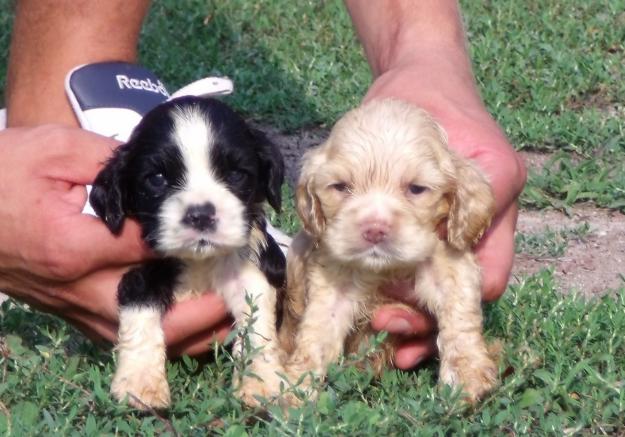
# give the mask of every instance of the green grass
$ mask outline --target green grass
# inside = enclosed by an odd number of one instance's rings
[[[140,60],[160,73],[172,89],[210,73],[229,75],[235,82],[235,94],[227,100],[251,117],[289,129],[331,123],[343,112],[358,103],[366,88],[369,77],[368,67],[357,45],[345,8],[339,1],[299,2],[297,7],[293,7],[291,2],[267,0],[255,2],[240,1],[202,1],[188,0],[181,2],[160,2],[154,5],[143,34]]]
[[[300,230],[301,226],[295,207],[294,193],[292,188],[285,183],[282,188],[282,211],[278,214],[273,209],[267,208],[267,216],[272,225],[284,231],[289,235],[293,236]]]
[[[25,435],[172,435],[203,435],[210,433],[229,435],[406,435],[484,434],[540,435],[625,433],[625,292],[621,289],[590,301],[556,293],[552,272],[544,271],[513,286],[499,302],[486,308],[487,335],[505,341],[502,365],[503,385],[473,411],[461,407],[457,394],[436,388],[436,361],[415,372],[387,371],[380,381],[351,367],[334,366],[317,406],[308,405],[286,417],[274,408],[272,419],[241,407],[229,390],[233,365],[224,349],[217,349],[206,366],[187,358],[168,364],[174,403],[167,417],[139,413],[111,401],[108,391],[113,365],[111,350],[95,347],[58,319],[9,302],[0,312],[0,434]],[[521,200],[525,207],[567,209],[581,200],[624,211],[625,207],[625,106],[625,0],[462,1],[475,71],[485,102],[516,148],[556,153],[543,169],[534,170]],[[139,60],[163,78],[171,90],[211,73],[233,77],[237,91],[227,101],[251,119],[292,132],[312,126],[329,127],[341,114],[358,103],[369,85],[369,72],[343,6],[338,0],[294,2],[283,0],[244,1],[166,0],[155,2],[143,31]],[[519,250],[539,256],[558,256],[571,238],[583,238],[583,230],[571,229],[518,237]],[[13,0],[0,0],[0,102],[3,96]],[[269,216],[275,224],[292,233],[299,228],[290,190],[286,188],[283,214]]]
[[[481,2],[462,1],[475,72],[487,106],[518,149],[575,152],[583,160],[572,169],[555,166],[538,172],[531,177],[523,202],[525,206],[566,208],[574,202],[588,199],[602,206],[623,209],[625,146],[624,126],[625,112],[625,67],[625,0],[573,1],[556,0],[519,2],[506,0]],[[298,2],[296,7],[287,0],[244,1],[169,0],[154,3],[143,31],[140,50],[140,61],[159,74],[172,89],[209,74],[223,74],[235,79],[236,93],[227,100],[249,117],[291,131],[311,126],[330,126],[338,116],[359,102],[370,81],[369,71],[342,4],[339,0]],[[0,91],[4,85],[13,0],[0,0]],[[597,167],[601,169],[592,187],[571,187],[573,192],[588,191],[586,196],[571,195],[568,188]]]
[[[563,210],[567,210],[577,202],[592,202],[597,206],[615,209],[624,212],[625,208],[625,162],[621,153],[611,153],[593,157],[575,159],[570,154],[559,152],[546,162],[544,169],[540,170],[532,169],[529,174],[528,183],[521,197],[521,205],[528,207],[543,208],[548,206]]]
[[[585,2],[581,1],[532,0],[525,2],[502,1],[462,2],[465,7],[474,65],[487,104],[496,117],[504,126],[517,147],[542,149],[563,149],[582,151],[601,149],[612,141],[617,141],[622,151],[624,146],[622,117],[613,117],[608,114],[611,105],[625,102],[625,86],[623,60],[625,53],[625,4],[622,0]]]
[[[473,409],[464,407],[457,394],[436,385],[438,363],[434,361],[415,372],[387,371],[379,380],[353,367],[337,365],[332,367],[317,405],[309,404],[285,416],[279,408],[270,408],[270,415],[258,414],[241,406],[232,395],[230,385],[233,363],[222,349],[214,353],[209,364],[203,366],[189,357],[167,364],[174,402],[168,415],[140,414],[111,400],[108,391],[113,365],[110,351],[96,348],[54,317],[34,313],[22,306],[5,303],[0,314],[0,325],[6,338],[0,361],[0,433],[11,431],[13,435],[91,435],[135,434],[140,428],[142,435],[205,435],[210,432],[221,435],[415,435],[448,435],[452,434],[503,435],[619,434],[625,432],[625,336],[625,291],[587,301],[573,295],[564,297],[556,291],[552,272],[544,271],[515,285],[499,302],[486,307],[487,338],[500,338],[505,345],[500,367],[504,382],[485,401]]]
[[[517,232],[515,239],[516,247],[516,253],[523,253],[532,257],[546,259],[559,257],[563,256],[568,246],[568,242],[572,240],[579,240],[583,241],[590,231],[589,223],[585,222],[580,225],[572,228],[565,228],[554,230],[548,227],[541,232],[537,233],[521,233]]]

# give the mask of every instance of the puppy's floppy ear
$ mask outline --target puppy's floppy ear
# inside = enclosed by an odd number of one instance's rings
[[[129,143],[117,148],[114,154],[108,161],[106,165],[97,176],[94,182],[89,198],[90,203],[96,213],[104,222],[113,234],[120,234],[125,216],[123,204],[125,195],[122,180],[122,174],[128,160],[128,155]]]
[[[450,195],[450,208],[447,223],[447,238],[449,243],[458,250],[467,250],[477,243],[490,224],[494,211],[494,199],[490,185],[483,174],[469,161],[452,154],[452,161],[455,168],[455,189]]]
[[[305,230],[312,235],[318,237],[322,234],[325,228],[325,219],[320,201],[314,190],[314,183],[315,173],[323,161],[320,149],[316,148],[307,152],[304,156],[301,172],[296,192],[296,208]]]
[[[261,185],[264,190],[264,194],[269,204],[278,212],[280,212],[281,206],[281,188],[284,181],[284,161],[279,149],[274,143],[270,141],[264,133],[256,129],[250,129],[250,132],[257,144],[257,148],[261,163]]]

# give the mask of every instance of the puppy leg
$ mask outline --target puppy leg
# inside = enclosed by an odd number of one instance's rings
[[[233,347],[234,356],[247,360],[245,347],[247,343],[254,352],[244,375],[235,375],[234,382],[237,395],[249,406],[259,406],[258,396],[270,399],[280,394],[281,371],[280,354],[276,328],[276,291],[267,281],[264,275],[250,262],[243,267],[238,280],[223,284],[223,294],[227,304],[235,319],[236,327],[248,327],[250,333],[246,339],[238,338]]]
[[[164,336],[161,326],[162,313],[159,309],[147,306],[121,307],[117,347],[117,369],[112,382],[111,391],[115,398],[121,401],[127,397],[129,404],[138,409],[146,409],[146,407],[161,408],[167,407],[170,402],[170,393],[165,370],[166,354]]]
[[[283,360],[286,361],[287,357],[294,351],[295,345],[295,338],[297,334],[299,325],[306,306],[306,263],[311,251],[313,247],[313,241],[304,230],[303,231],[295,236],[289,249],[287,256],[287,285],[283,299],[282,322],[279,332],[279,339],[283,355]]]
[[[117,355],[117,368],[112,382],[111,391],[114,397],[120,401],[127,398],[129,404],[138,409],[155,408],[166,408],[170,402],[170,393],[166,375],[166,349],[164,335],[161,324],[162,314],[171,302],[175,281],[179,271],[178,265],[166,260],[155,260],[128,272],[121,280],[118,292],[120,306],[118,340],[116,347]]]
[[[379,345],[376,351],[369,353],[364,359],[353,363],[364,371],[368,367],[373,371],[375,375],[380,376],[385,369],[393,368],[395,348],[400,344],[400,337],[392,334],[388,334],[384,342]],[[371,347],[371,341],[378,333],[372,329],[369,317],[359,320],[352,333],[349,334],[345,343],[345,354],[357,354]]]
[[[440,377],[441,382],[457,387],[461,387],[469,402],[475,402],[482,397],[496,385],[497,377],[497,366],[490,356],[482,334],[482,320],[480,282],[480,272],[470,254],[452,259],[445,259],[435,263],[434,276],[427,279],[423,278],[417,281],[417,291],[429,290],[433,291],[427,304],[437,318],[439,330],[437,341],[441,360]]]
[[[314,384],[311,375],[305,375],[312,372],[312,376],[318,378],[324,378],[328,365],[337,360],[343,351],[346,337],[353,328],[355,319],[360,309],[359,292],[346,286],[343,290],[336,284],[332,284],[325,280],[325,275],[317,274],[313,272],[310,276],[308,302],[303,315],[295,341],[295,350],[287,362],[285,369],[291,383],[295,384],[302,378],[301,384],[297,387],[308,392],[309,398],[314,399],[317,395],[309,388]],[[292,395],[285,400],[292,405],[296,405],[301,402]]]

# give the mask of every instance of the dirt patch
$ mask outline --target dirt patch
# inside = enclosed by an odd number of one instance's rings
[[[531,168],[537,170],[542,169],[551,158],[553,154],[530,151],[522,151],[521,154],[528,169]]]
[[[585,205],[572,208],[572,214],[568,216],[560,212],[552,210],[532,211],[521,210],[517,227],[517,232],[534,235],[543,233],[548,230],[556,231],[565,229],[569,230],[577,228],[584,223],[588,223],[589,231],[579,238],[570,238],[566,243],[566,248],[561,256],[553,257],[546,256],[536,257],[522,252],[517,254],[513,271],[513,281],[517,281],[522,275],[534,273],[546,267],[553,267],[558,285],[562,292],[577,290],[587,295],[600,294],[612,289],[620,288],[625,284],[621,275],[625,275],[625,214]]]
[[[575,229],[585,222],[589,224],[589,229],[581,238],[568,238],[564,253],[556,257],[538,257],[522,252],[517,254],[512,281],[516,281],[523,275],[535,273],[546,267],[553,267],[558,286],[564,293],[574,289],[588,295],[604,293],[608,290],[618,288],[625,284],[620,274],[625,275],[625,214],[586,205],[570,208],[570,216],[556,210],[520,210],[517,232],[534,235],[543,233],[548,230],[554,231]],[[307,149],[321,143],[327,138],[329,131],[325,129],[315,129],[292,134],[283,134],[273,128],[261,127],[280,148],[285,158],[287,181],[291,184],[295,183],[299,170],[299,163],[302,156]],[[549,153],[521,152],[529,168],[540,170],[553,155]]]
[[[329,130],[320,128],[316,128],[291,134],[284,134],[274,128],[266,126],[261,126],[261,128],[268,136],[280,149],[284,157],[286,170],[286,179],[289,184],[293,186],[296,182],[299,174],[301,158],[307,149],[322,143],[329,136]]]
[[[572,207],[570,216],[554,210],[531,211],[521,210],[519,218],[517,232],[532,235],[544,233],[548,229],[553,231],[575,228],[587,221],[590,229],[580,238],[567,239],[565,252],[557,257],[539,256],[521,252],[516,257],[512,281],[517,281],[524,275],[534,273],[546,267],[553,267],[559,288],[564,292],[575,289],[589,295],[605,292],[610,289],[618,288],[625,285],[621,275],[625,275],[625,215],[612,211],[585,205]],[[321,143],[327,138],[329,130],[319,128],[289,134],[285,134],[266,126],[259,126],[280,148],[285,159],[287,182],[292,185],[297,181],[300,159],[307,149]],[[553,156],[547,153],[521,152],[529,168],[539,169]],[[0,303],[4,299],[0,293]]]
[[[517,232],[529,235],[539,235],[549,231],[558,231],[574,229],[587,222],[590,230],[579,238],[569,238],[564,253],[556,257],[537,257],[521,252],[517,254],[513,271],[513,281],[526,274],[534,273],[545,267],[553,267],[560,291],[576,290],[588,295],[601,293],[624,286],[625,264],[625,215],[615,211],[595,207],[591,205],[576,205],[570,209],[569,215],[553,210],[520,210]],[[540,170],[553,155],[549,153],[521,152],[528,169]]]

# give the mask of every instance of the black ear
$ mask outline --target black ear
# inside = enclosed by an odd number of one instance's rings
[[[123,204],[124,202],[124,196],[122,178],[123,171],[127,164],[129,144],[124,144],[116,149],[114,154],[97,176],[94,182],[89,198],[90,203],[96,213],[104,222],[113,234],[120,234],[125,216]]]
[[[280,212],[281,204],[281,188],[284,181],[284,161],[279,149],[274,143],[270,141],[264,133],[255,129],[249,129],[256,142],[261,164],[261,186],[265,188],[265,195],[268,202],[277,212]]]

